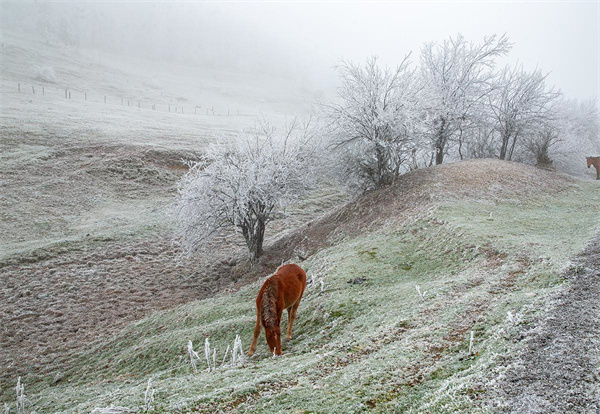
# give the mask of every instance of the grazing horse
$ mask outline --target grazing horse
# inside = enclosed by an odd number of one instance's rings
[[[593,165],[595,168],[597,172],[597,180],[600,180],[600,157],[586,157],[587,161],[587,167],[589,168]]]
[[[256,301],[257,319],[248,355],[252,355],[256,349],[257,340],[261,330],[261,326],[265,328],[266,339],[271,352],[281,356],[280,322],[283,310],[288,309],[288,323],[286,339],[291,339],[293,322],[304,291],[306,286],[306,273],[301,267],[295,264],[287,264],[278,268],[277,272],[266,280],[259,291]]]

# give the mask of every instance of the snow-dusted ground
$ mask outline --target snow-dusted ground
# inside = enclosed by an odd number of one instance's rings
[[[598,335],[600,329],[600,235],[587,248],[577,259],[567,275],[568,281],[548,302],[543,314],[536,320],[532,329],[523,335],[522,340],[525,345],[520,353],[507,357],[507,369],[492,388],[495,402],[489,404],[497,411],[515,413],[600,413],[600,339]]]
[[[16,375],[35,375],[86,344],[154,311],[210,295],[231,282],[231,264],[240,253],[241,236],[224,235],[213,255],[196,258],[192,263],[178,267],[170,241],[167,212],[175,191],[175,185],[185,169],[181,159],[195,159],[211,140],[224,139],[254,125],[257,115],[262,115],[278,125],[294,115],[302,116],[311,108],[315,93],[301,88],[293,80],[269,78],[260,74],[240,74],[131,59],[87,50],[75,50],[2,31],[0,70],[0,317],[3,333],[0,338],[0,388],[4,390]],[[297,207],[291,218],[274,224],[268,237],[327,209],[340,200],[327,191],[312,196],[319,203]],[[52,73],[53,83],[39,79],[40,73]]]
[[[277,124],[292,116],[306,114],[311,107],[315,95],[291,80],[268,78],[259,74],[247,75],[194,68],[168,63],[158,63],[125,58],[92,51],[67,48],[3,32],[2,43],[0,134],[0,168],[3,199],[0,205],[0,214],[3,218],[0,230],[9,236],[0,241],[0,258],[21,250],[39,247],[37,241],[51,242],[71,239],[76,228],[85,235],[96,230],[147,224],[149,217],[160,220],[156,214],[180,172],[181,158],[194,158],[210,141],[222,139],[253,126],[258,115],[267,117]],[[40,80],[41,68],[51,68],[53,83]],[[145,185],[162,187],[158,189],[145,189]]]

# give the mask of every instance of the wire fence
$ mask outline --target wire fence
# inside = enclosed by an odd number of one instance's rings
[[[147,110],[164,112],[178,114],[218,116],[253,116],[241,113],[239,109],[234,109],[219,107],[215,108],[215,105],[203,105],[190,103],[189,101],[178,98],[181,101],[176,103],[155,102],[146,98],[125,97],[106,94],[102,94],[76,88],[60,88],[44,85],[21,82],[15,84],[18,93],[31,95],[60,97],[64,99],[84,102],[88,102]]]

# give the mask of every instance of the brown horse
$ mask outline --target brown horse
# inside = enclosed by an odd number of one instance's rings
[[[600,157],[586,157],[587,161],[587,167],[589,168],[593,165],[595,168],[597,172],[597,180],[600,180]]]
[[[306,286],[306,273],[302,268],[295,264],[288,264],[280,267],[275,274],[268,278],[264,283],[259,292],[256,300],[257,316],[253,339],[251,343],[248,355],[252,355],[256,349],[257,340],[261,330],[262,325],[265,329],[266,339],[271,352],[281,356],[280,322],[283,310],[287,308],[288,314],[288,323],[286,339],[291,339],[292,335],[292,328],[296,313]]]

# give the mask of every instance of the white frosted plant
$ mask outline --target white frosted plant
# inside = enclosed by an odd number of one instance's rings
[[[418,93],[419,86],[416,81],[415,71],[411,66],[408,55],[395,69],[383,68],[378,64],[378,58],[374,56],[368,59],[364,65],[343,61],[337,67],[340,78],[337,103],[322,106],[331,127],[329,135],[333,138],[332,148],[341,152],[343,169],[341,173],[345,183],[365,189],[382,187],[389,184],[407,169],[406,164],[415,146],[415,139],[418,135],[415,130],[419,116]]]
[[[192,342],[191,339],[188,343],[188,353],[190,357],[190,360],[194,373],[197,373],[197,368],[196,361],[201,359],[200,358],[200,357],[196,351],[194,351]]]
[[[223,366],[224,368],[225,364],[227,357],[228,354],[230,349],[230,346],[228,345],[225,352],[221,365],[222,368]]]
[[[550,121],[556,116],[551,111],[561,94],[552,87],[548,88],[546,84],[547,74],[543,74],[539,68],[531,72],[527,71],[520,65],[513,68],[506,66],[498,76],[498,86],[494,91],[490,100],[493,124],[499,135],[499,158],[509,160],[516,158],[524,137],[535,135],[544,135],[544,130],[549,127],[552,135],[555,131]],[[529,142],[535,148],[539,141]]]
[[[179,243],[183,256],[189,256],[198,251],[206,250],[224,228],[233,228],[240,232],[246,243],[252,264],[262,255],[265,229],[269,222],[287,206],[299,199],[303,192],[312,187],[317,153],[309,122],[302,125],[294,120],[280,133],[268,121],[263,121],[250,133],[229,138],[208,147],[201,161],[189,164],[190,169],[179,182],[178,192],[173,211],[175,230],[175,238]]]
[[[469,350],[468,351],[469,355],[473,355],[473,351],[474,337],[474,331],[471,331],[470,334]]]
[[[19,376],[17,381],[16,390],[16,404],[17,414],[21,414],[25,412],[25,403],[24,384],[21,383],[21,377]]]
[[[423,301],[424,299],[425,301],[425,296],[427,292],[428,291],[421,291],[420,285],[416,285],[416,290],[419,295]]]
[[[149,378],[144,396],[144,412],[148,412],[152,409],[152,405],[154,401],[154,397],[155,389],[151,388],[152,384],[152,378]]]
[[[205,341],[205,357],[207,364],[207,369],[209,372],[211,368],[210,359],[210,345],[209,338],[206,338]]]
[[[236,366],[243,365],[244,361],[244,352],[243,352],[241,339],[239,335],[236,335],[236,337],[234,341],[234,345],[231,357],[231,365],[235,367]]]
[[[101,408],[99,407],[92,410],[91,414],[117,414],[130,413],[134,413],[137,411],[135,410],[127,407],[117,406],[113,406],[109,407]]]
[[[228,345],[224,354],[221,360],[220,368],[229,367],[238,367],[244,364],[244,352],[240,336],[236,335],[232,348]],[[217,358],[221,358],[217,353],[217,348],[211,347],[209,338],[205,338],[205,353],[204,358],[207,364],[207,372],[213,371],[217,369]],[[197,362],[201,359],[197,352],[193,348],[192,341],[188,341],[188,352],[194,372],[197,373]],[[230,362],[227,364],[227,358],[230,354]]]
[[[475,129],[487,117],[489,97],[495,91],[494,74],[496,59],[505,56],[510,50],[512,45],[506,36],[486,36],[481,43],[468,42],[461,34],[438,42],[425,43],[421,49],[420,68],[420,80],[424,86],[421,95],[423,104],[423,135],[428,146],[435,150],[430,163],[442,164],[451,147],[458,147],[459,156],[462,160],[466,136],[463,132],[468,129]]]

